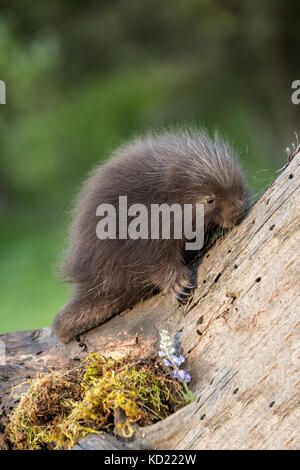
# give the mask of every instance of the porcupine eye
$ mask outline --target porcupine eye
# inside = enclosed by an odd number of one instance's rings
[[[205,201],[207,202],[205,203],[212,204],[214,203],[214,199],[211,197],[206,197]]]

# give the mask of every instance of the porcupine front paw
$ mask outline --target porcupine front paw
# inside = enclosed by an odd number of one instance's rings
[[[177,300],[180,304],[185,304],[188,300],[193,294],[195,289],[197,286],[186,280],[182,280],[174,284],[172,288],[173,291]]]

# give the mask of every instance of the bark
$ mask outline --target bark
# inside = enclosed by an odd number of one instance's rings
[[[198,287],[187,306],[179,306],[169,297],[158,295],[115,317],[103,325],[82,336],[79,341],[64,346],[51,336],[49,327],[33,331],[7,333],[0,336],[0,360],[2,356],[0,392],[3,424],[15,401],[10,396],[12,386],[20,383],[27,377],[34,377],[38,372],[60,367],[68,367],[91,351],[144,354],[157,348],[159,331],[166,329],[182,343],[192,378],[191,387],[195,393],[195,401],[165,420],[147,428],[139,429],[133,441],[123,443],[111,435],[88,435],[76,445],[75,449],[120,449],[124,448],[187,449],[299,449],[299,436],[297,442],[297,421],[299,417],[299,395],[296,390],[299,366],[297,359],[297,333],[299,305],[299,202],[300,156],[299,148],[284,170],[258,201],[243,222],[215,244],[196,264]]]

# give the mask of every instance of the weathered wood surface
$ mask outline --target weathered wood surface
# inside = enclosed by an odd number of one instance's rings
[[[88,436],[75,448],[121,449],[124,444],[128,448],[185,449],[295,449],[300,447],[299,435],[297,431],[299,418],[299,393],[296,388],[299,383],[299,362],[297,357],[299,342],[299,259],[300,153],[298,153],[256,204],[243,222],[205,254],[198,268],[198,287],[188,306],[180,307],[170,298],[159,295],[114,318],[105,324],[81,337],[79,342],[63,345],[50,335],[50,328],[26,332],[18,332],[0,335],[0,360],[2,356],[0,392],[3,413],[0,422],[5,423],[5,416],[15,403],[9,396],[12,386],[22,382],[27,376],[34,377],[38,371],[68,366],[91,351],[119,352],[124,353],[131,351],[142,354],[157,347],[159,330],[167,328],[170,334],[179,337],[185,352],[196,398],[194,402],[163,421],[137,432],[134,441],[122,444],[113,436]]]

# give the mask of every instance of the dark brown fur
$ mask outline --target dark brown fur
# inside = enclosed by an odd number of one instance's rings
[[[53,326],[54,330],[62,341],[69,342],[77,335],[102,323],[119,312],[129,307],[158,290],[165,292],[174,291],[185,296],[183,288],[190,284],[190,273],[183,260],[184,240],[141,240],[98,239],[96,235],[96,226],[99,220],[95,213],[99,203],[109,203],[118,208],[118,197],[125,194],[128,198],[128,205],[135,203],[142,203],[148,207],[153,203],[205,204],[205,225],[215,224],[226,228],[232,226],[246,209],[248,198],[243,176],[233,151],[228,144],[216,136],[212,141],[204,131],[195,130],[186,132],[182,131],[158,135],[150,134],[142,139],[137,139],[118,150],[109,162],[98,167],[86,183],[78,198],[74,214],[74,221],[71,228],[70,245],[63,268],[65,278],[75,285],[75,292],[72,299],[55,318]],[[209,197],[213,198],[214,202],[207,203]]]

